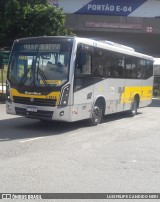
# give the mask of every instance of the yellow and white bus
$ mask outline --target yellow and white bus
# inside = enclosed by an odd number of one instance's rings
[[[103,115],[124,111],[129,111],[132,116],[136,115],[138,107],[143,107],[149,105],[152,99],[153,83],[153,57],[135,52],[134,49],[108,41],[103,41],[99,42],[94,40],[76,37],[45,37],[24,38],[15,41],[12,48],[7,78],[6,91],[7,98],[6,103],[7,113],[20,115],[30,118],[34,118],[42,120],[54,120],[71,122],[85,119],[89,119],[92,125],[96,125],[100,123]]]

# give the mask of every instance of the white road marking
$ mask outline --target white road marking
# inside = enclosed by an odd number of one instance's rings
[[[24,142],[34,141],[35,140],[45,138],[43,137],[38,137],[36,138],[29,139],[25,140],[19,142],[22,143],[26,143]]]

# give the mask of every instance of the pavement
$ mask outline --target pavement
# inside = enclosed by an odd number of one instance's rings
[[[6,114],[5,109],[5,104],[0,104],[0,186],[1,192],[10,193],[10,192],[23,193],[75,193],[159,193],[160,187],[160,183],[159,179],[160,173],[160,146],[159,148],[160,137],[158,131],[160,131],[160,100],[153,98],[153,103],[148,107],[139,109],[136,117],[130,117],[125,113],[119,113],[106,116],[104,122],[95,127],[89,127],[88,122],[83,121],[72,123],[53,122],[49,123],[43,123],[38,120],[28,119],[21,117]]]
[[[1,119],[0,120],[6,119],[4,118],[7,116],[6,111],[6,104],[1,102],[0,100],[0,115]]]

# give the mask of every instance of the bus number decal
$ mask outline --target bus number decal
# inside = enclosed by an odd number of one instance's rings
[[[57,99],[56,96],[48,96],[49,100],[50,99],[56,100]]]

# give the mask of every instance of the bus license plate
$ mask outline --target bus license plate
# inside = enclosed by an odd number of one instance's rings
[[[30,106],[26,108],[27,112],[37,112],[37,110],[38,112],[37,107],[30,107]]]

